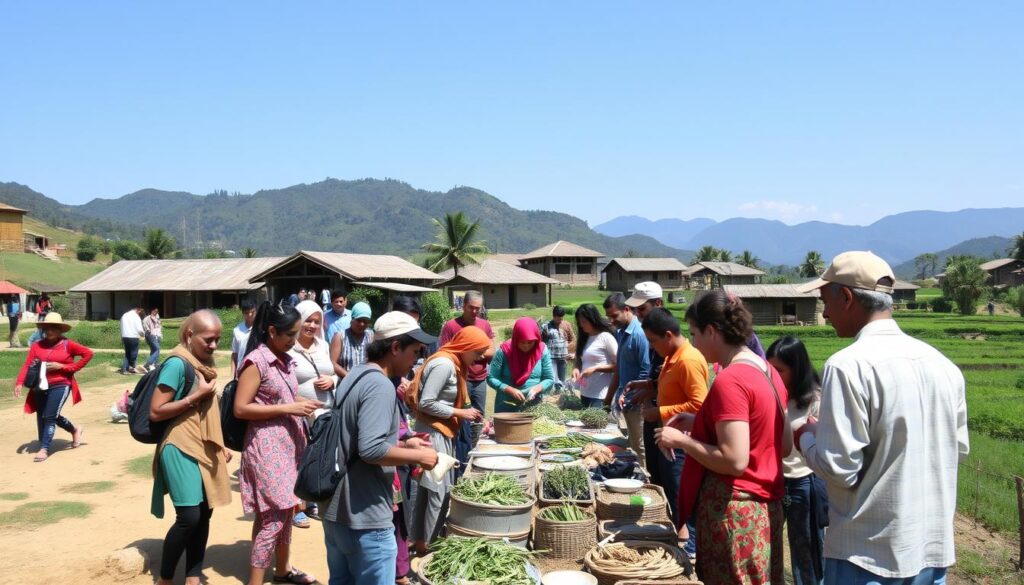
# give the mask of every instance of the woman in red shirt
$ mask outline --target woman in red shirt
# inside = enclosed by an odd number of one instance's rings
[[[783,513],[781,502],[784,492],[782,461],[792,447],[792,436],[783,407],[789,399],[779,374],[745,345],[752,332],[752,316],[742,303],[720,291],[710,291],[689,307],[686,317],[694,346],[711,362],[722,366],[698,414],[679,414],[657,433],[659,447],[684,449],[686,456],[679,496],[679,519],[689,518],[699,498],[696,520],[698,575],[708,583],[783,584]]]
[[[72,326],[64,322],[59,314],[51,312],[37,326],[42,332],[43,338],[31,346],[17,378],[13,395],[20,398],[29,366],[37,359],[44,364],[48,389],[30,388],[24,407],[26,413],[36,412],[37,418],[37,428],[40,447],[33,461],[42,462],[48,458],[51,442],[57,426],[72,434],[71,448],[80,447],[84,430],[81,425],[76,426],[60,413],[70,394],[74,405],[82,399],[73,374],[86,366],[93,356],[93,351],[63,336]]]

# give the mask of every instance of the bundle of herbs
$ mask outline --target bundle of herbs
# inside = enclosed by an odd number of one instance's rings
[[[546,520],[557,522],[580,522],[588,520],[588,517],[582,509],[576,505],[571,503],[564,503],[559,505],[545,508],[538,515]]]
[[[545,499],[575,501],[591,499],[590,477],[588,473],[583,467],[576,465],[561,465],[543,474],[542,490]]]
[[[504,506],[512,506],[525,504],[531,501],[525,490],[512,476],[495,473],[487,473],[486,475],[476,478],[463,477],[452,489],[452,494],[463,500],[480,504]]]
[[[495,585],[531,585],[535,583],[526,572],[527,561],[533,554],[513,545],[498,541],[453,536],[440,539],[431,546],[432,555],[424,570],[424,576],[436,585],[446,585],[467,582],[489,583]]]

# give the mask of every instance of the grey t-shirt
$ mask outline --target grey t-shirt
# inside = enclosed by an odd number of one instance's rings
[[[390,448],[397,445],[400,414],[394,385],[376,365],[364,364],[353,368],[342,382],[335,395],[338,402],[349,393],[341,408],[342,424],[341,443],[338,458],[342,461],[349,461],[354,453],[358,454],[339,484],[327,507],[324,517],[327,521],[337,522],[354,530],[393,528],[393,481],[395,470],[393,466],[384,467],[366,462],[382,459]]]

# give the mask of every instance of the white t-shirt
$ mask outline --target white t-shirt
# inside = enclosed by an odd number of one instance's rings
[[[288,353],[296,361],[295,372],[298,383],[298,395],[309,400],[317,400],[329,405],[333,402],[333,389],[321,391],[315,389],[314,382],[322,375],[332,376],[336,386],[338,379],[334,374],[333,365],[330,358],[328,345],[322,339],[316,339],[307,352],[298,342]],[[314,418],[327,411],[325,409],[317,409],[310,418]]]
[[[820,403],[820,390],[810,404],[805,409],[798,409],[795,400],[790,400],[788,406],[787,417],[794,432],[803,426],[808,421],[808,415],[818,418]],[[795,479],[808,476],[813,473],[799,449],[794,448],[789,456],[783,458],[783,467],[784,477],[788,479]]]
[[[590,337],[587,341],[582,354],[582,367],[579,368],[581,372],[590,367],[603,366],[616,363],[618,345],[614,336],[606,332],[602,332],[598,335]],[[581,395],[588,398],[602,399],[606,397],[612,378],[612,372],[597,372],[588,377],[581,378],[580,383]]]
[[[242,322],[234,328],[231,349],[232,353],[236,355],[236,363],[239,365],[243,364],[251,328]]]
[[[135,310],[130,310],[123,314],[120,320],[120,332],[122,338],[139,338],[144,335],[144,330],[141,318]]]

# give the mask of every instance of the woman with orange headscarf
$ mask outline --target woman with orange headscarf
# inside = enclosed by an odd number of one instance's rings
[[[530,318],[524,316],[514,323],[511,339],[501,345],[489,367],[488,384],[497,391],[494,409],[495,413],[520,411],[553,386],[555,381],[551,355],[544,343],[541,342],[541,333],[537,322]]]
[[[417,372],[413,381],[406,393],[406,402],[415,411],[415,431],[428,434],[433,449],[452,457],[456,457],[454,440],[462,420],[481,421],[484,414],[471,406],[466,379],[468,367],[481,359],[491,349],[491,340],[483,330],[474,326],[468,326],[460,330],[452,339],[426,360]],[[437,538],[440,528],[441,514],[445,498],[455,480],[454,468],[440,482],[423,473],[416,495],[410,537],[415,541],[418,554],[425,554],[427,544]]]

